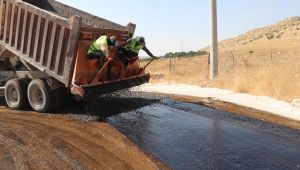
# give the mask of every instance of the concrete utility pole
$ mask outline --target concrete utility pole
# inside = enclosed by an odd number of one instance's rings
[[[218,36],[217,19],[217,0],[210,0],[211,14],[211,38],[210,55],[210,77],[213,81],[214,80],[217,78],[218,74]]]

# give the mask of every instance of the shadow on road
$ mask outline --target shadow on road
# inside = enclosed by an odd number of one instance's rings
[[[107,117],[120,114],[121,113],[128,112],[147,106],[160,102],[160,98],[156,96],[149,96],[148,94],[140,93],[130,93],[130,95],[129,96],[127,92],[124,96],[124,94],[112,95],[101,96],[94,100],[91,100],[87,102],[78,102],[72,101],[64,108],[55,112],[55,114],[62,114],[66,115],[67,114],[78,115],[95,116],[99,118],[98,120],[102,120]]]
[[[0,106],[6,106],[6,104],[4,96],[1,96],[0,99]]]
[[[122,93],[118,94],[115,94],[103,96],[99,96],[97,99],[86,102],[77,102],[73,100],[69,99],[65,99],[67,104],[65,104],[62,108],[54,110],[49,114],[70,115],[81,116],[88,116],[99,117],[97,118],[100,122],[105,118],[111,116],[126,112],[128,112],[147,106],[157,103],[161,100],[159,97],[150,96],[149,94],[139,93]],[[4,97],[0,97],[0,106],[6,106],[5,99]],[[30,107],[25,111],[31,111]]]
[[[87,112],[95,116],[103,116],[105,117],[114,115],[126,112],[130,112],[130,111],[138,109],[145,106],[151,105],[158,102],[160,101],[156,99],[132,98],[121,98],[107,97],[109,98],[104,98],[100,100],[96,103],[90,103],[86,104],[86,108]]]

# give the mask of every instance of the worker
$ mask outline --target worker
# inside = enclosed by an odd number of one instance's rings
[[[115,36],[111,36],[109,37],[105,35],[104,35],[100,37],[95,41],[92,44],[89,48],[88,53],[87,51],[87,56],[89,60],[97,59],[98,60],[99,68],[101,69],[103,65],[104,59],[109,56],[109,47],[115,47],[116,42],[116,38]]]
[[[157,57],[156,57],[150,52],[146,46],[145,39],[145,38],[141,36],[137,36],[137,37],[132,38],[123,43],[118,46],[119,52],[119,56],[120,60],[124,63],[125,67],[127,67],[130,60],[134,58],[138,57],[139,51],[142,50],[146,52],[149,56],[155,59],[157,59]]]

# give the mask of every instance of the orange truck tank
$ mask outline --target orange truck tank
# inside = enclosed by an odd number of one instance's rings
[[[132,37],[135,30],[135,24],[129,23],[126,27],[92,15],[53,0],[25,0],[21,1],[13,0],[1,0],[0,25],[0,45],[6,48],[0,57],[0,76],[1,94],[5,96],[6,104],[12,109],[20,110],[29,107],[38,112],[46,112],[56,108],[62,104],[65,95],[70,94],[86,100],[97,97],[94,95],[99,95],[137,86],[149,81],[150,75],[145,73],[145,69],[140,66],[138,58],[132,60],[126,68],[117,56],[117,51],[111,49],[111,55],[105,59],[104,67],[100,68],[98,66],[97,60],[88,60],[86,54],[89,47],[97,38],[103,35],[112,36],[116,36],[119,43],[123,42]],[[2,68],[1,65],[7,66]]]

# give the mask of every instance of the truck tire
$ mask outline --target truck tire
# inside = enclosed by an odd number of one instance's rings
[[[47,112],[53,109],[53,103],[54,101],[52,100],[53,96],[52,92],[48,84],[44,81],[40,79],[35,79],[30,82],[30,83],[27,90],[28,100],[33,110],[37,111],[38,112]]]
[[[6,84],[4,92],[5,98],[6,103],[8,107],[15,110],[19,110],[27,108],[29,104],[27,94],[27,89],[29,82],[28,80],[22,79],[10,79]]]

